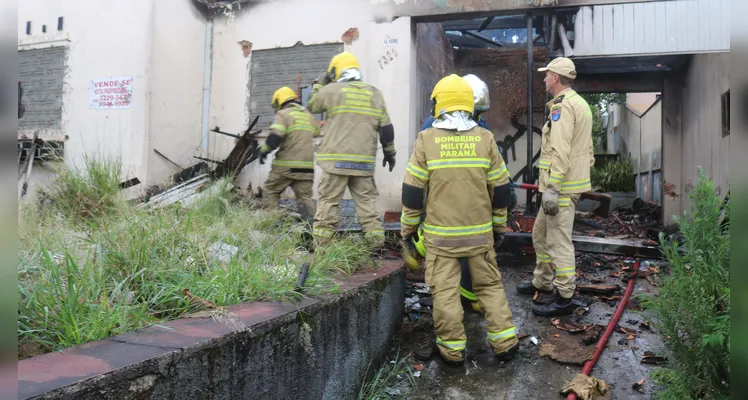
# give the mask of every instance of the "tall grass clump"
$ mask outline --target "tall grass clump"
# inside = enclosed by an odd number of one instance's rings
[[[206,189],[202,198],[189,206],[175,205],[155,209],[131,204],[117,198],[119,176],[114,162],[89,160],[85,174],[74,172],[61,175],[50,194],[54,206],[41,214],[27,211],[19,229],[18,304],[19,358],[73,346],[178,317],[205,307],[196,297],[219,307],[257,300],[292,300],[302,296],[294,288],[301,264],[311,258],[300,243],[308,233],[303,224],[280,211],[269,212],[257,209],[252,202],[235,194],[229,180],[223,178]],[[344,237],[315,258],[319,266],[310,272],[304,293],[313,294],[336,290],[335,275],[348,274],[372,263],[359,237]],[[74,198],[91,200],[74,204]],[[117,190],[111,190],[116,181]]]
[[[673,357],[670,366],[656,371],[653,378],[665,388],[657,396],[663,400],[688,399],[728,399],[730,392],[730,244],[729,225],[723,234],[720,227],[720,218],[722,201],[716,193],[716,185],[699,170],[699,181],[689,194],[690,209],[677,219],[683,238],[682,245],[674,239],[660,235],[661,248],[665,257],[671,265],[671,274],[664,280],[657,297],[649,297],[644,304],[658,313],[660,330],[665,336]],[[729,204],[725,211],[729,215]]]
[[[97,218],[116,211],[121,201],[119,194],[121,190],[119,186],[122,167],[120,160],[104,157],[84,156],[82,168],[74,168],[64,167],[59,169],[57,178],[51,186],[49,194],[53,205],[59,212],[70,217],[86,219]]]

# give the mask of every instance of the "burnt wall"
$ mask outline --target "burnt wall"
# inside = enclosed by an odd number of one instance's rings
[[[433,88],[440,79],[449,74],[456,73],[454,62],[454,52],[451,44],[444,34],[440,23],[420,23],[416,25],[417,63],[417,71],[419,100],[417,110],[417,127],[419,128],[430,111],[430,96]],[[421,131],[417,128],[416,132]]]
[[[491,109],[482,115],[495,137],[511,175],[516,181],[527,182],[525,178],[527,159],[527,49],[492,49],[473,49],[456,51],[454,56],[456,73],[463,75],[471,73],[485,81],[489,87],[491,99]],[[533,78],[533,151],[535,159],[539,156],[543,121],[546,98],[543,73],[535,72]],[[533,70],[546,65],[546,52],[544,48],[538,48],[533,51]],[[526,198],[521,194],[518,198],[519,204],[524,204]]]

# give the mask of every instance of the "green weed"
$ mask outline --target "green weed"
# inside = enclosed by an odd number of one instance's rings
[[[374,373],[370,375],[369,369],[367,367],[367,378],[361,386],[358,397],[359,400],[384,400],[393,398],[392,392],[395,386],[405,379],[410,387],[415,386],[415,380],[409,363],[409,359],[408,355],[402,356],[398,353],[392,362],[387,362]]]
[[[18,305],[18,342],[33,345],[40,352],[59,350],[174,318],[197,309],[199,305],[185,297],[183,290],[188,289],[191,294],[219,306],[259,300],[292,300],[301,297],[293,288],[301,264],[311,257],[299,244],[306,233],[302,224],[280,212],[266,212],[237,197],[227,180],[216,182],[219,188],[188,208],[178,205],[157,209],[139,207],[119,200],[111,185],[117,179],[107,179],[105,171],[110,171],[113,178],[116,168],[108,169],[99,166],[117,164],[89,160],[89,167],[98,173],[84,175],[74,171],[60,178],[51,192],[54,207],[42,214],[22,209],[24,217],[19,228]],[[304,293],[315,294],[337,290],[336,277],[373,265],[359,237],[342,237],[324,254],[317,256],[318,267],[310,272]],[[79,198],[96,199],[76,207],[72,200]],[[19,354],[20,359],[36,354]]]
[[[671,238],[660,235],[661,248],[671,267],[671,275],[665,279],[657,297],[645,297],[645,305],[657,311],[660,320],[659,327],[662,334],[666,336],[674,358],[672,367],[659,370],[653,377],[667,388],[658,395],[662,399],[685,399],[689,398],[726,399],[730,392],[730,246],[729,225],[723,235],[720,225],[720,208],[723,201],[716,195],[715,184],[699,170],[699,180],[690,193],[690,209],[682,216],[676,218],[683,236],[682,244]]]
[[[100,217],[106,214],[114,213],[122,200],[119,195],[120,190],[119,186],[122,167],[121,162],[107,158],[102,157],[84,156],[82,169],[71,168],[64,166],[58,170],[58,177],[51,186],[52,205],[62,214],[75,218],[87,219]]]
[[[591,170],[591,181],[595,190],[602,192],[631,192],[635,191],[635,178],[633,172],[632,162],[630,157],[627,156],[618,161],[610,161],[606,163],[601,167],[593,167]]]

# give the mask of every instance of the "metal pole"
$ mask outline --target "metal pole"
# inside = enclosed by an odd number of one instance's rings
[[[202,150],[205,155],[209,155],[209,127],[211,88],[212,63],[213,35],[213,21],[208,19],[205,29],[204,56],[202,98],[202,113],[201,140]]]
[[[525,179],[525,183],[534,184],[533,169],[533,157],[534,153],[533,142],[533,55],[533,22],[532,13],[528,12],[526,17],[527,19],[527,128],[526,132],[527,140],[527,161]],[[534,215],[534,208],[532,202],[534,191],[527,191],[526,206],[526,215]]]

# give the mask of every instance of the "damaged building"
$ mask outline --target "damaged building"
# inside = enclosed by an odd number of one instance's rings
[[[638,196],[662,205],[665,223],[687,206],[687,191],[700,165],[725,193],[728,189],[730,5],[729,0],[555,1],[512,0],[504,2],[466,1],[270,0],[135,0],[127,2],[90,1],[82,8],[73,0],[48,1],[30,0],[19,4],[18,42],[20,82],[24,112],[19,119],[19,163],[34,159],[36,166],[27,173],[23,185],[32,193],[54,177],[51,155],[61,156],[69,165],[80,165],[86,155],[106,155],[121,158],[128,196],[138,197],[150,186],[162,184],[181,171],[202,161],[214,169],[216,162],[227,158],[239,139],[214,132],[218,130],[239,135],[257,118],[255,136],[261,144],[273,119],[269,100],[274,90],[284,85],[296,89],[304,103],[309,99],[311,82],[325,72],[331,56],[345,49],[360,58],[365,81],[381,89],[396,133],[397,165],[391,173],[380,167],[376,172],[380,212],[401,210],[400,191],[405,166],[420,126],[430,108],[428,97],[435,82],[446,74],[476,74],[490,85],[492,109],[484,114],[516,182],[535,182],[532,164],[538,153],[546,100],[541,73],[529,73],[558,55],[573,58],[579,73],[575,88],[581,93],[658,93],[658,104],[646,112],[659,115],[644,130],[642,121],[608,123],[608,135],[618,144],[607,150],[637,155]],[[260,188],[271,166],[252,162],[241,166],[236,182],[240,188]],[[638,135],[634,141],[632,123],[639,122]],[[520,205],[531,198],[519,192]]]

